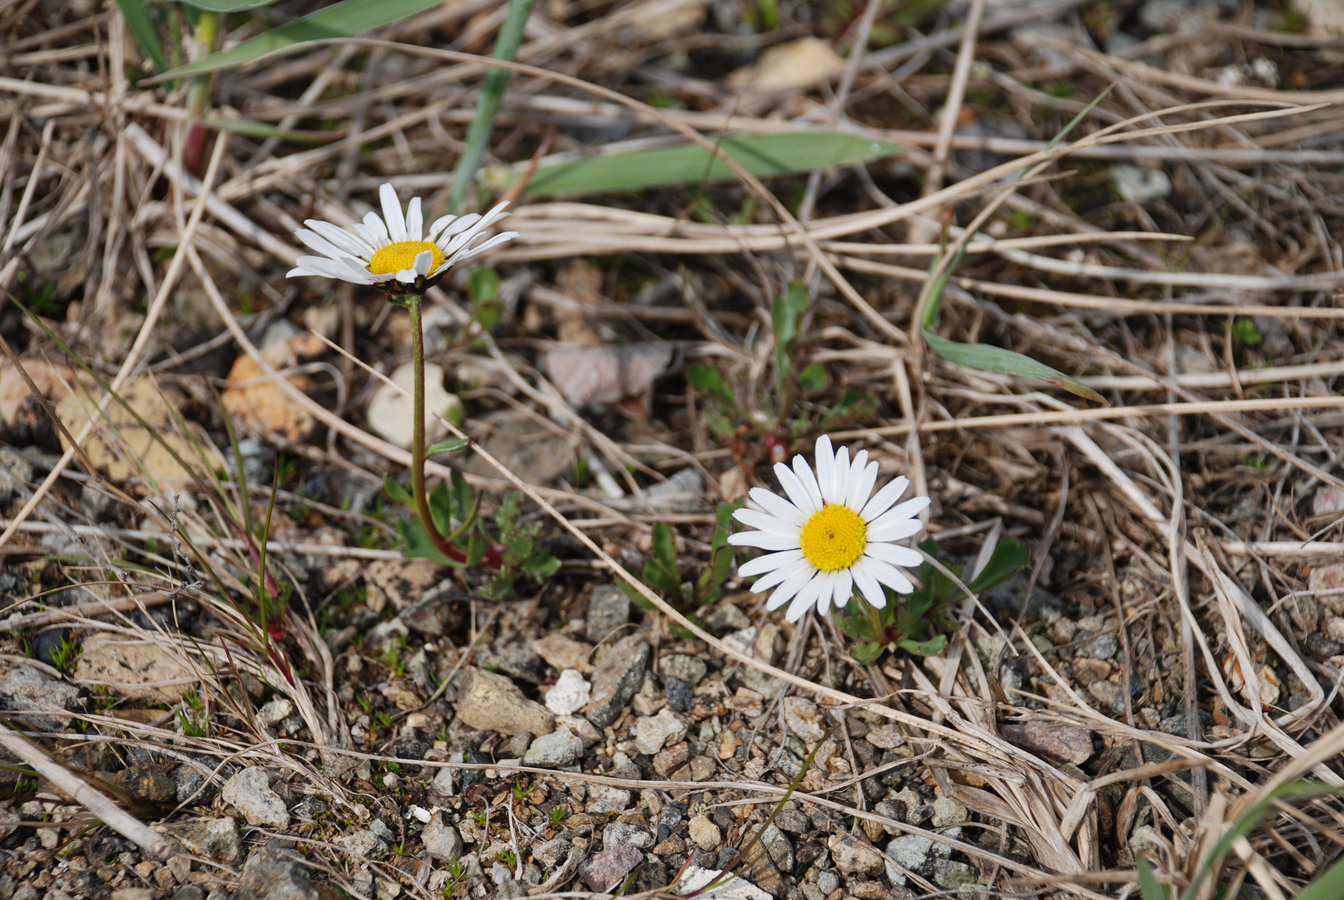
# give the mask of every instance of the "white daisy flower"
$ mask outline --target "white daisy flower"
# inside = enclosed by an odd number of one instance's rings
[[[924,559],[918,551],[895,543],[922,530],[917,516],[931,503],[928,497],[915,497],[893,506],[909,486],[909,479],[902,475],[873,494],[879,463],[868,461],[867,450],[858,451],[851,462],[847,446],[834,452],[828,435],[816,440],[816,474],[801,455],[795,456],[791,468],[781,462],[774,469],[788,499],[758,487],[751,490],[748,505],[733,514],[738,521],[757,530],[732,534],[729,543],[772,551],[739,567],[741,576],[761,576],[751,588],[755,593],[775,588],[765,604],[772,611],[789,602],[786,619],[796,623],[811,606],[823,615],[848,604],[856,586],[862,598],[877,609],[886,606],[883,584],[904,595],[915,587],[901,567],[917,567]]]
[[[404,215],[392,184],[385,183],[380,186],[382,217],[371,210],[361,222],[344,229],[330,222],[310,219],[305,221],[306,228],[295,231],[296,237],[322,256],[301,256],[286,277],[310,275],[332,278],[359,284],[375,284],[394,280],[400,284],[411,285],[422,279],[433,279],[455,264],[518,236],[516,232],[502,232],[476,244],[485,231],[507,216],[507,201],[497,204],[483,216],[474,213],[462,216],[446,215],[436,220],[424,231],[420,197],[411,198]]]

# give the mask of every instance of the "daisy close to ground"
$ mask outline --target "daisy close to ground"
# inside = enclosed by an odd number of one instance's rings
[[[495,205],[486,213],[439,217],[424,231],[420,197],[411,198],[404,215],[397,194],[389,182],[380,186],[381,217],[373,210],[347,229],[323,220],[308,219],[295,234],[299,240],[322,256],[301,256],[286,277],[310,275],[337,279],[358,284],[373,284],[394,281],[407,286],[436,278],[453,265],[518,236],[516,232],[502,232],[476,244],[485,231],[507,216],[507,200]]]
[[[931,503],[928,497],[915,497],[895,505],[910,484],[902,475],[874,493],[879,465],[860,449],[851,460],[847,446],[834,451],[829,436],[821,435],[815,445],[815,471],[800,454],[794,457],[792,467],[777,462],[774,469],[786,498],[759,487],[751,489],[747,506],[734,512],[734,519],[756,530],[733,533],[729,543],[771,551],[740,566],[739,573],[745,577],[761,576],[752,587],[754,593],[774,588],[766,604],[769,611],[789,603],[786,620],[796,623],[810,607],[822,615],[848,604],[856,587],[864,600],[878,609],[886,605],[884,585],[903,595],[915,589],[902,567],[918,566],[924,559],[918,551],[895,543],[917,533],[923,527],[917,516]]]

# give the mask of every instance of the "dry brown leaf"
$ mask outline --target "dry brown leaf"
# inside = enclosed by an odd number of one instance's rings
[[[228,376],[228,385],[223,393],[223,405],[242,431],[276,434],[288,443],[297,443],[310,432],[314,424],[312,416],[288,397],[266,374],[251,356],[241,356],[234,363]],[[281,370],[294,366],[299,360],[319,354],[325,346],[317,336],[310,334],[299,334],[266,348],[261,355],[274,369]],[[307,391],[312,385],[311,379],[302,375],[290,375],[287,380],[296,388]]]
[[[672,362],[673,352],[669,346],[656,344],[633,344],[629,345],[600,345],[558,348],[546,353],[545,364],[547,374],[566,398],[573,404],[597,403],[616,404],[628,400],[638,401],[647,415],[654,380],[665,371]]]
[[[84,393],[72,393],[57,405],[56,413],[71,436],[77,436],[92,420],[94,429],[79,444],[88,464],[114,481],[143,481],[161,488],[181,488],[191,482],[193,470],[223,467],[223,460],[209,443],[202,429],[192,423],[182,423],[155,382],[146,375],[131,382],[118,392],[122,402],[112,399],[99,414],[94,398]],[[190,436],[181,432],[184,424],[190,429]],[[68,446],[67,436],[62,434],[62,446]]]
[[[767,49],[758,62],[735,71],[728,76],[727,83],[736,87],[760,91],[784,91],[808,87],[817,82],[840,75],[844,68],[844,60],[826,43],[814,37],[805,37]]]
[[[6,427],[33,426],[43,415],[41,406],[33,395],[21,371],[9,361],[0,365],[0,423]],[[57,403],[66,398],[77,383],[83,383],[71,367],[51,363],[45,360],[29,358],[18,361],[43,397]]]

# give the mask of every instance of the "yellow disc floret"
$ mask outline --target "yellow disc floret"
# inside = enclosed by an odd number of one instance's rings
[[[841,504],[828,504],[809,518],[802,528],[800,539],[801,550],[809,563],[815,568],[824,572],[834,572],[849,568],[861,557],[866,547],[866,524],[858,513]]]
[[[427,250],[432,252],[431,273],[445,262],[444,252],[435,244],[430,242],[405,240],[391,243],[375,252],[369,263],[369,271],[375,275],[396,273],[413,268],[416,257],[422,252]]]

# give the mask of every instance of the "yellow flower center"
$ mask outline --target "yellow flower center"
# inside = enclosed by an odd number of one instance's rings
[[[435,244],[430,242],[405,240],[391,243],[375,252],[369,263],[369,271],[373,274],[394,274],[404,270],[413,268],[415,259],[420,253],[429,250],[433,255],[430,268],[431,273],[445,261],[444,252]]]
[[[801,550],[809,563],[819,571],[834,572],[849,568],[861,557],[866,547],[866,524],[859,514],[845,506],[837,504],[828,504],[809,518],[802,528],[800,539]]]

